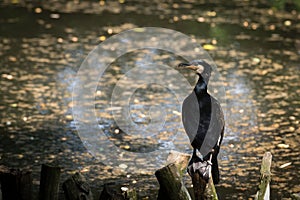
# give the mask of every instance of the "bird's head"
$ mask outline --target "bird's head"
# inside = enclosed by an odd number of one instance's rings
[[[207,85],[211,74],[212,68],[208,63],[202,60],[194,60],[194,61],[187,63],[182,63],[178,64],[177,68],[180,69],[188,69],[193,71],[197,74],[203,78]]]

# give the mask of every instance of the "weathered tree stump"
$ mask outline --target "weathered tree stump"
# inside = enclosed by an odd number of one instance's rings
[[[89,185],[87,183],[85,179],[81,174],[77,172],[73,176],[66,180],[63,184],[63,189],[67,200],[83,200],[81,199],[88,200],[93,200],[93,196]]]
[[[205,192],[206,198],[210,200],[218,200],[218,196],[213,182],[212,176],[210,173],[210,178],[207,185]]]
[[[193,164],[192,168],[190,171],[190,175],[192,179],[194,194],[195,200],[218,200],[218,198],[215,187],[213,182],[210,164],[205,161],[202,163],[197,163],[198,166],[197,166]],[[205,177],[203,177],[204,172],[209,174],[209,176],[205,175]]]
[[[191,174],[192,181],[194,192],[195,200],[205,200],[207,199],[205,194],[205,190],[207,185],[207,183],[203,178],[198,171],[195,172]]]
[[[5,200],[31,200],[32,198],[32,181],[31,172],[26,170],[22,171],[18,169],[10,169],[4,166],[0,166],[0,178],[2,194],[2,199]]]
[[[171,150],[169,154],[167,160],[167,164],[169,164],[174,163],[177,167],[179,171],[181,176],[186,172],[186,169],[188,165],[189,159],[190,161],[191,155],[189,154],[183,153]]]
[[[300,200],[300,191],[299,193],[295,193],[291,195],[292,199],[293,200]]]
[[[132,188],[122,187],[121,186],[122,195],[123,195],[125,200],[137,200],[137,195],[136,190]]]
[[[106,184],[105,184],[99,200],[124,200],[124,198],[122,194],[121,195],[121,191],[116,191],[112,189]]]
[[[41,168],[40,186],[39,195],[39,199],[42,200],[56,200],[58,199],[58,195],[60,179],[60,170],[62,170],[58,167],[51,166],[49,165],[43,164]]]
[[[120,190],[117,190],[112,188],[107,184],[105,184],[102,192],[100,198],[100,200],[137,200],[137,195],[136,191],[132,188],[123,187],[122,186]],[[114,188],[116,188],[116,185],[113,185]]]
[[[157,199],[160,200],[191,200],[191,198],[181,179],[180,173],[179,172],[175,164],[173,163],[156,171],[155,174],[160,185],[159,193]]]
[[[261,171],[260,169],[261,176],[260,180],[259,189],[256,195],[255,199],[258,200],[269,200],[270,198],[270,189],[271,175],[271,171],[270,171],[272,159],[272,155],[270,152],[266,152],[263,157],[262,163],[261,166]]]

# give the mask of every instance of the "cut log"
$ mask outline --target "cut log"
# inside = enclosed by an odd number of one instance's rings
[[[205,161],[204,162],[198,163],[193,163],[193,165],[189,166],[190,175],[192,179],[195,200],[218,200],[218,197],[214,185],[211,172],[211,165],[209,162]]]
[[[269,200],[270,198],[270,189],[271,173],[271,169],[270,171],[272,159],[272,155],[270,152],[266,152],[263,157],[262,163],[261,166],[261,171],[260,169],[261,176],[260,180],[259,189],[256,195],[256,200]]]
[[[197,170],[196,172],[191,174],[192,181],[193,187],[194,192],[195,200],[205,200],[207,199],[205,194],[205,190],[207,185],[207,183],[203,178]]]
[[[205,192],[206,198],[209,200],[218,200],[218,196],[214,185],[211,173],[210,171],[210,176]]]
[[[126,200],[138,200],[137,193],[135,189],[131,188],[127,190],[124,195]]]
[[[157,199],[160,200],[191,200],[191,198],[181,179],[180,173],[179,172],[175,164],[173,163],[156,171],[155,174],[160,185],[159,193]]]
[[[93,196],[90,187],[87,183],[85,179],[81,174],[77,172],[73,176],[66,180],[63,184],[63,189],[67,200],[83,200],[81,199],[89,200],[93,200]]]
[[[292,196],[292,200],[300,200],[300,191],[299,193],[295,193],[290,196]]]
[[[99,200],[124,200],[124,198],[122,194],[121,195],[121,191],[116,191],[112,189],[106,184],[105,184]]]
[[[125,200],[137,200],[137,194],[135,189],[126,187],[121,187],[122,195],[123,195]]]
[[[192,177],[193,187],[191,191],[192,194],[193,192],[194,198],[196,200],[218,200],[218,196],[211,176],[207,184],[204,179],[201,177],[199,173],[198,173]]]
[[[32,181],[31,172],[26,170],[20,171],[22,170],[16,169],[10,169],[4,166],[0,166],[0,178],[2,194],[2,199],[5,200],[31,200],[32,198]]]
[[[59,186],[60,180],[60,176],[61,168],[44,164],[43,164],[41,168],[40,186],[39,195],[39,199],[42,200],[57,200],[58,198]]]
[[[105,184],[102,192],[100,198],[100,200],[137,200],[137,194],[135,189],[126,187],[121,187],[121,189],[119,190],[117,190],[118,186],[114,185]]]
[[[189,159],[190,161],[191,155],[189,154],[183,153],[171,150],[169,154],[167,160],[167,164],[169,164],[174,163],[177,167],[180,172],[181,177],[186,171],[186,169],[188,165]]]

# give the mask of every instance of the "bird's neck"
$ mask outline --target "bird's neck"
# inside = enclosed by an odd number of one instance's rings
[[[202,96],[202,95],[207,93],[207,85],[204,80],[202,76],[201,77],[200,75],[197,83],[194,89],[195,92],[197,96]]]

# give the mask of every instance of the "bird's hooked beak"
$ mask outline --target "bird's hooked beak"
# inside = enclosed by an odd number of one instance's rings
[[[181,63],[179,64],[178,64],[177,68],[180,69],[189,69],[194,71],[199,74],[200,74],[204,71],[204,67],[201,65],[197,65],[186,63]]]

